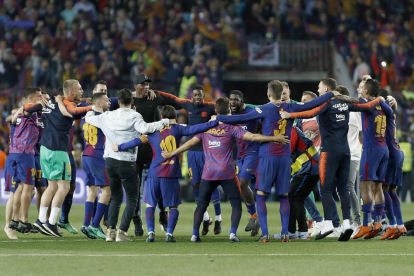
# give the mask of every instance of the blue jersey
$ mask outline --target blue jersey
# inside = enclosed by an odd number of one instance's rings
[[[281,118],[280,112],[285,111],[290,113],[308,110],[316,107],[322,104],[333,96],[332,91],[324,95],[304,104],[275,103],[277,104],[270,103],[256,108],[255,111],[242,115],[222,116],[224,115],[217,116],[217,120],[226,123],[235,124],[261,119],[262,125],[262,131],[263,135],[270,136],[285,135],[290,139],[293,124],[293,120],[286,120]],[[272,156],[291,156],[290,148],[290,144],[283,145],[276,143],[262,143],[259,152],[259,157]]]
[[[401,151],[401,149],[398,142],[397,141],[396,137],[397,133],[396,122],[396,115],[394,111],[391,116],[387,116],[386,119],[386,143],[390,153],[391,152]]]
[[[31,112],[42,111],[42,116],[45,129],[41,139],[40,144],[51,150],[63,151],[67,152],[68,150],[70,135],[70,131],[73,125],[74,118],[67,117],[62,114],[54,97],[52,97],[49,101],[48,105],[43,108],[41,104],[24,104],[24,111]],[[84,115],[93,107],[77,107],[76,104],[68,99],[64,99],[63,102],[68,112],[75,117]]]
[[[9,153],[26,154],[30,154],[34,155],[36,146],[38,141],[38,136],[39,132],[37,124],[37,111],[29,115],[19,114],[17,120],[15,129],[13,135],[12,142],[10,145]]]
[[[386,146],[386,140],[385,142],[387,120],[386,117],[388,116],[392,116],[393,112],[391,108],[386,104],[381,102],[379,106],[374,109],[370,111],[366,111],[362,112],[362,121],[363,143],[363,148],[380,147]],[[360,103],[364,103],[372,101],[367,99],[360,99]]]
[[[177,178],[182,177],[178,156],[175,156],[170,159],[163,158],[161,154],[162,151],[172,151],[179,147],[181,139],[184,136],[193,135],[207,130],[218,125],[218,121],[214,121],[193,126],[184,126],[176,124],[173,124],[146,136],[148,137],[142,136],[129,142],[119,145],[119,150],[124,150],[146,143],[147,138],[153,150],[153,158],[149,170],[148,177]]]
[[[260,146],[260,142],[246,141],[239,139],[237,139],[238,153],[238,159],[242,158],[250,153],[259,151]],[[257,131],[257,123],[261,121],[249,121],[238,125],[249,132],[254,133],[258,132]],[[250,112],[254,111],[254,108],[248,107],[246,107],[241,114],[246,114]]]
[[[361,103],[353,104],[342,102],[338,100],[332,100],[324,103],[320,106],[305,112],[292,113],[290,118],[309,118],[318,115],[319,132],[321,137],[321,146],[320,148],[321,152],[337,152],[348,153],[350,152],[347,135],[349,128],[349,112],[352,111],[358,112],[371,110],[379,105],[380,99],[379,99],[365,103]]]
[[[38,140],[37,144],[35,148],[35,155],[40,155],[40,143],[42,135],[44,131],[44,125],[42,117],[42,113],[41,112],[37,112],[37,124],[39,133],[38,136]]]
[[[159,91],[157,91],[157,95],[158,94],[162,96],[172,104],[176,106],[179,106],[188,112],[188,125],[195,125],[207,122],[211,119],[211,116],[215,114],[215,103],[209,102],[205,102],[200,105],[195,105],[192,100],[185,99],[181,99],[171,94]],[[203,151],[203,147],[201,142],[190,149],[189,151]]]
[[[98,128],[85,122],[84,116],[81,121],[82,133],[84,140],[84,147],[83,156],[88,156],[96,158],[103,158],[105,142],[105,136],[100,128]],[[98,112],[94,112],[95,116],[96,115],[102,114]]]

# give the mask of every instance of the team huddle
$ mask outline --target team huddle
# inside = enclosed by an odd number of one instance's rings
[[[79,231],[68,222],[77,175],[72,150],[75,120],[81,120],[84,142],[82,162],[87,179],[88,191],[83,225],[80,230],[89,238],[120,242],[131,241],[127,233],[133,221],[136,236],[143,236],[141,201],[146,204],[145,217],[148,235],[146,242],[155,242],[155,211],[159,208],[159,222],[166,233],[165,242],[175,242],[174,231],[178,221],[181,197],[179,180],[182,176],[179,155],[187,150],[188,170],[197,206],[195,210],[191,242],[201,242],[200,233],[206,236],[214,222],[214,235],[220,234],[222,225],[219,185],[229,200],[232,208],[229,238],[231,242],[240,242],[237,233],[242,214],[242,198],[250,217],[244,230],[255,237],[261,231],[258,242],[271,242],[268,228],[266,199],[274,188],[280,203],[281,233],[273,235],[275,239],[287,242],[292,239],[301,239],[333,237],[341,241],[361,238],[370,239],[380,235],[380,239],[397,239],[406,232],[395,187],[402,185],[402,167],[404,156],[397,142],[395,119],[396,101],[380,88],[377,81],[365,76],[358,89],[359,99],[350,98],[348,89],[330,78],[323,79],[318,86],[319,98],[314,92],[304,91],[301,104],[289,99],[290,91],[287,83],[275,80],[266,86],[269,103],[259,106],[247,105],[243,100],[243,92],[236,90],[231,91],[229,97],[221,98],[214,103],[204,101],[203,86],[193,85],[191,100],[184,100],[165,92],[148,90],[151,79],[141,73],[134,78],[134,92],[127,89],[119,90],[117,98],[108,98],[106,83],[101,81],[95,84],[92,99],[84,99],[82,87],[77,80],[66,80],[63,85],[63,96],[51,97],[37,87],[26,88],[21,105],[8,119],[11,127],[10,142],[10,154],[6,161],[6,190],[11,192],[6,208],[6,225],[4,230],[10,239],[18,239],[14,231],[27,234],[39,232],[47,236],[62,237],[61,228],[75,235]],[[38,218],[33,224],[29,222],[28,215],[35,188]],[[317,186],[321,194],[324,218],[320,215],[311,196]],[[177,124],[176,109],[184,109],[188,114],[188,125]],[[306,219],[306,209],[315,220],[313,230],[309,235]],[[119,225],[118,220],[124,189],[126,194],[126,206]],[[333,192],[338,193],[342,212],[342,224],[337,210]],[[359,181],[363,214],[361,222],[359,200],[355,190]],[[216,217],[211,218],[207,210],[212,200]],[[238,149],[236,167],[233,160],[233,148],[236,144]],[[256,198],[249,186],[255,175]],[[359,138],[360,130],[363,136],[362,153]],[[389,226],[383,226],[386,217],[389,221]],[[182,138],[187,136],[188,140],[181,145]]]

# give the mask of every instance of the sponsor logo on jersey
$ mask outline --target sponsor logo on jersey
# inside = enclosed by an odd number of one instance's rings
[[[211,140],[208,141],[209,147],[210,148],[214,148],[219,147],[221,146],[221,142],[219,141],[209,141]]]
[[[339,121],[344,121],[346,116],[343,114],[335,114],[337,121],[336,119],[337,123]]]

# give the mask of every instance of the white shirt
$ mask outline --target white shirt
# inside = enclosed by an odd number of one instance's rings
[[[105,136],[105,146],[103,158],[111,158],[123,161],[136,161],[137,153],[137,147],[126,151],[118,152],[114,152],[111,147],[113,143],[121,144],[127,142],[136,138],[142,134],[152,133],[169,125],[169,119],[162,119],[161,121],[150,123],[146,123],[143,119],[142,115],[135,111],[129,108],[120,108],[114,111],[108,111],[99,115],[94,115],[93,111],[88,112],[85,117],[85,121],[90,124],[101,129]]]
[[[347,135],[351,156],[351,160],[357,160],[359,161],[361,157],[361,145],[359,139],[359,132],[362,131],[362,127],[361,114],[360,112],[350,112],[349,123],[349,128],[348,135]]]

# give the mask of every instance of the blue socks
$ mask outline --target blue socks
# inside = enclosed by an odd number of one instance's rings
[[[390,195],[391,199],[392,199],[392,203],[395,216],[397,224],[398,225],[400,226],[403,225],[403,221],[401,209],[400,204],[400,200],[396,192],[392,192]]]
[[[280,213],[281,217],[282,229],[281,234],[288,234],[288,228],[290,212],[290,205],[288,200],[288,196],[280,195],[278,195],[280,203]]]
[[[66,196],[62,205],[61,212],[61,216],[59,221],[63,223],[68,223],[69,214],[72,206],[73,197],[73,193],[68,193]],[[92,211],[93,213],[93,208]]]
[[[220,205],[221,198],[220,191],[218,187],[213,191],[211,199],[213,203],[215,211],[215,215],[217,216],[221,215],[221,203]]]
[[[374,223],[380,223],[382,219],[382,217],[384,210],[385,204],[377,204],[375,205],[374,206],[374,212],[375,216],[374,219]]]
[[[167,233],[172,234],[173,234],[174,230],[178,220],[179,214],[179,210],[174,208],[175,209],[170,209],[169,212],[167,227]]]
[[[147,226],[148,232],[155,232],[154,229],[154,225],[155,217],[154,219],[155,208],[153,207],[147,207],[145,213],[146,222]]]
[[[393,203],[392,199],[389,194],[388,191],[385,191],[383,192],[385,201],[385,206],[386,216],[387,216],[389,220],[389,224],[391,225],[395,225],[396,223],[393,207]]]
[[[365,204],[364,203],[361,207],[363,214],[363,226],[369,226],[367,225],[371,224],[371,218],[372,206],[372,202],[369,203]]]
[[[86,201],[85,204],[85,212],[84,221],[83,225],[85,226],[89,226],[91,221],[92,216],[94,207],[94,204],[95,203]]]
[[[104,216],[105,213],[107,213],[108,207],[108,205],[102,203],[98,203],[97,206],[96,213],[93,219],[92,225],[93,227],[97,227],[99,226],[103,216]]]
[[[247,210],[248,212],[251,216],[255,214],[256,212],[256,207],[254,202],[251,204],[246,204]]]
[[[266,196],[258,194],[256,196],[257,211],[261,228],[262,230],[262,237],[263,235],[267,235],[269,234],[268,230],[267,217],[267,211],[266,200],[267,196]]]

